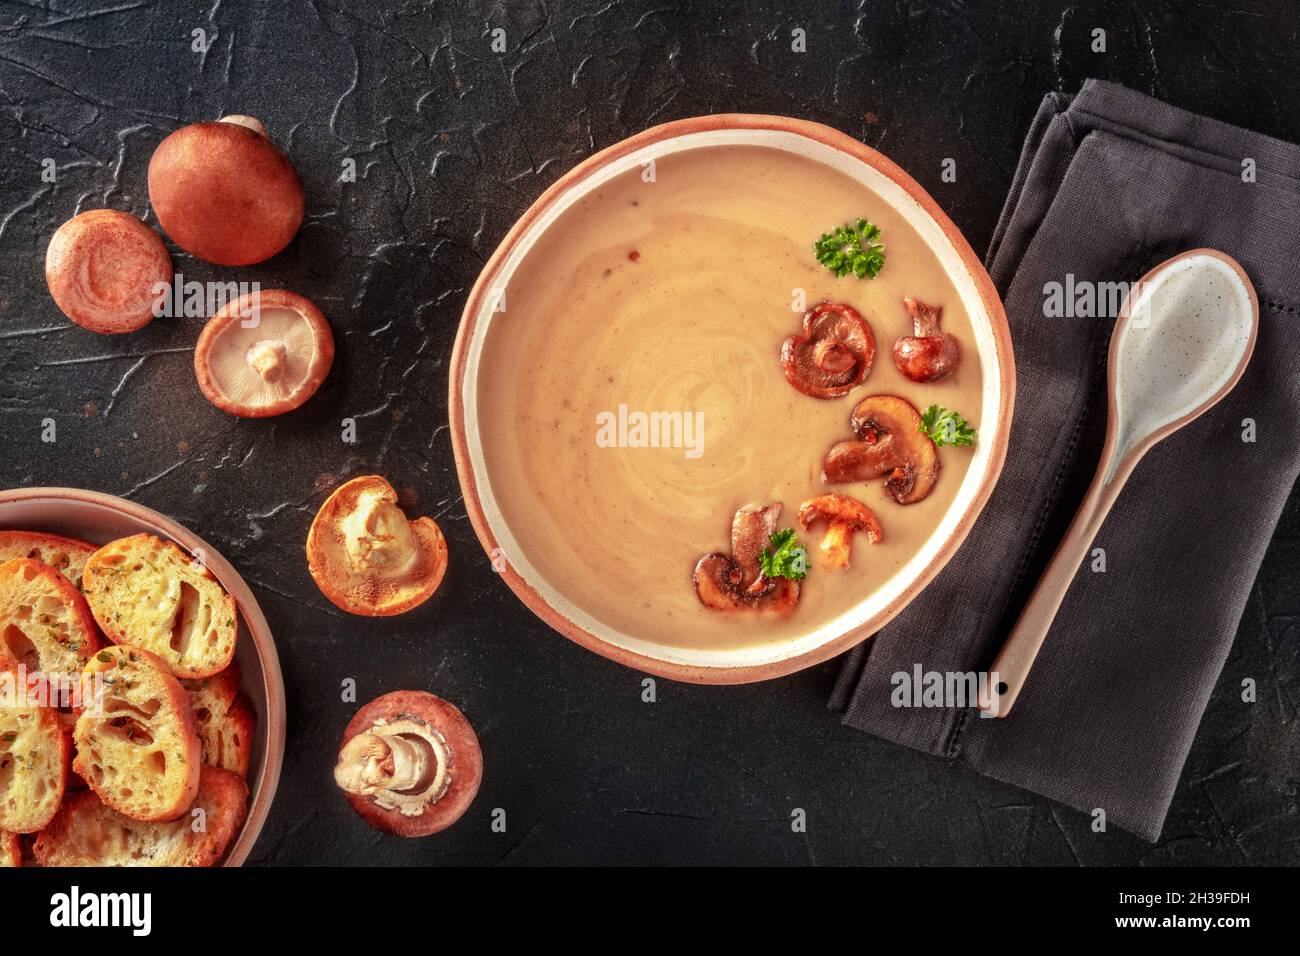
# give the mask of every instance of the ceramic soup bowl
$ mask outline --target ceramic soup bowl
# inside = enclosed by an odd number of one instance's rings
[[[874,633],[905,607],[938,573],[962,542],[989,497],[1004,460],[1013,409],[1014,364],[1006,317],[991,281],[971,247],[935,202],[909,175],[882,154],[831,128],[800,120],[757,115],[716,115],[673,122],[645,131],[596,154],[560,178],[522,215],[487,263],[465,306],[450,368],[450,421],[457,469],[469,517],[480,540],[510,589],[548,625],[584,647],[634,668],[675,679],[705,683],[737,683],[781,676],[829,659]],[[652,640],[626,626],[615,626],[587,611],[547,574],[554,555],[520,545],[498,494],[503,475],[493,474],[481,424],[480,388],[486,381],[484,346],[494,322],[501,322],[500,295],[540,241],[575,205],[618,189],[615,178],[657,163],[661,169],[682,153],[714,147],[760,147],[792,154],[816,175],[847,177],[871,195],[873,207],[887,206],[890,222],[921,238],[910,247],[929,251],[927,269],[936,261],[951,310],[956,297],[970,324],[960,361],[978,364],[978,386],[967,400],[978,407],[979,438],[974,447],[961,449],[967,470],[949,475],[951,501],[935,519],[937,525],[880,585],[847,594],[848,609],[826,620],[810,620],[806,628],[784,629],[779,640],[694,647]],[[890,324],[876,329],[877,382],[894,375],[889,348],[901,330]],[[787,388],[774,349],[771,360],[775,387]],[[833,289],[863,289],[851,276]],[[547,322],[564,323],[564,309],[548,313]],[[691,588],[689,564],[682,569],[683,588]],[[639,203],[619,200],[622,215]],[[814,260],[801,275],[820,273]],[[717,517],[720,531],[730,519],[729,514]],[[797,256],[807,248],[800,230]],[[840,407],[847,422],[852,399]],[[789,501],[783,524],[794,520]],[[621,257],[641,263],[640,252]],[[756,368],[766,375],[765,357]],[[559,228],[554,236],[575,236]]]

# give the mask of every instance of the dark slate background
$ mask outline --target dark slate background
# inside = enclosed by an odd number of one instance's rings
[[[641,676],[577,648],[536,622],[493,573],[465,518],[448,439],[445,373],[462,303],[480,267],[515,218],[557,176],[596,150],[658,122],[716,111],[776,112],[829,123],[888,153],[926,186],[980,250],[988,243],[1032,111],[1047,90],[1074,91],[1085,75],[1114,79],[1194,110],[1294,141],[1300,137],[1300,66],[1295,9],[1288,2],[1188,3],[755,3],[646,0],[529,3],[177,2],[0,2],[0,485],[70,484],[117,493],[175,516],[218,547],[251,583],[277,636],[288,689],[289,736],[278,800],[252,860],[272,864],[451,863],[1295,863],[1298,859],[1296,568],[1300,568],[1300,502],[1287,509],[1222,681],[1208,710],[1159,846],[1116,831],[1094,835],[1085,815],[842,727],[824,708],[835,665],[760,685],[717,689],[659,682],[657,703],[641,703]],[[152,221],[145,172],[154,145],[179,125],[235,112],[257,115],[294,159],[308,191],[308,222],[287,252],[259,267],[223,271],[177,252],[175,266],[189,278],[254,280],[307,294],[332,320],[339,348],[332,376],[305,409],[274,420],[234,421],[201,399],[190,362],[199,322],[164,319],[129,337],[99,337],[66,322],[41,281],[45,245],[58,224],[78,211],[109,205]],[[427,688],[461,705],[480,733],[487,764],[482,791],[464,821],[438,838],[405,842],[369,831],[334,790],[330,773],[340,733],[355,707],[339,702],[345,677],[357,679],[362,700],[399,688]],[[316,590],[302,559],[306,530],[325,493],[344,477],[374,471],[389,475],[416,513],[435,515],[451,543],[452,566],[438,596],[416,613],[371,622],[339,613]],[[342,418],[358,419],[360,443],[340,442]],[[1258,703],[1239,702],[1242,678],[1259,682]],[[1088,51],[1093,27],[1107,30],[1108,53]],[[58,442],[38,440],[43,417],[57,419]],[[505,28],[509,52],[491,53],[491,29]],[[942,158],[957,159],[957,183],[940,182]],[[791,833],[790,811],[807,810],[807,834]],[[807,53],[790,52],[793,28],[807,29]],[[357,182],[339,182],[346,156],[357,161]],[[491,832],[490,812],[507,810],[507,832]],[[39,177],[45,158],[58,164],[54,185]],[[193,51],[194,30],[205,31],[207,53]]]

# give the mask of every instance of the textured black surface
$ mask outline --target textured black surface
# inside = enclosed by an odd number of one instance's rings
[[[1298,861],[1297,639],[1300,501],[1279,527],[1231,659],[1206,716],[1159,846],[1116,832],[1093,834],[1087,817],[958,768],[840,727],[824,707],[834,665],[762,685],[721,689],[659,683],[657,703],[642,703],[642,677],[571,645],[533,619],[492,571],[464,515],[446,431],[446,368],[461,306],[476,273],[514,219],[559,174],[594,151],[662,120],[732,109],[789,114],[829,123],[887,152],[931,191],[979,250],[987,244],[1032,110],[1046,90],[1072,91],[1087,74],[1113,79],[1210,115],[1291,140],[1300,139],[1300,58],[1291,3],[1035,4],[582,2],[537,4],[0,2],[0,416],[3,485],[70,484],[117,493],[173,515],[219,547],[252,584],[277,636],[288,689],[289,740],[278,800],[252,860],[275,864],[616,862],[1157,864]],[[67,323],[40,278],[45,245],[56,226],[77,211],[106,205],[152,219],[144,183],[153,146],[177,125],[235,112],[257,114],[294,159],[308,191],[308,222],[287,252],[260,267],[224,271],[177,253],[176,266],[189,277],[255,280],[308,294],[333,322],[340,351],[331,378],[305,409],[273,421],[234,421],[204,402],[194,382],[190,354],[200,323],[164,319],[129,337],[101,338]],[[340,681],[352,677],[363,700],[397,688],[428,688],[461,705],[480,733],[487,764],[482,792],[463,822],[437,838],[404,842],[370,832],[334,790],[330,777],[339,734],[355,708],[340,702]],[[325,492],[343,476],[385,472],[416,511],[436,516],[450,541],[452,568],[438,596],[422,609],[394,621],[368,621],[340,614],[314,588],[301,553],[308,525]],[[358,419],[358,444],[340,442],[342,418]],[[1239,702],[1244,677],[1259,682],[1258,703]],[[40,442],[41,419],[56,419],[58,441]],[[1107,30],[1107,54],[1088,49],[1095,27]],[[791,809],[807,810],[807,833],[791,832]],[[942,158],[957,160],[957,182],[940,181]],[[807,53],[791,52],[791,30],[807,30]],[[339,182],[346,156],[357,161],[357,182]],[[507,52],[490,51],[495,27],[506,30]],[[490,829],[493,808],[506,810],[506,832]],[[206,55],[192,51],[195,29],[212,42]],[[43,160],[55,161],[56,183],[41,181]]]

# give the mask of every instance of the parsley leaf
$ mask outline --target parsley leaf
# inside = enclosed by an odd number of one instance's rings
[[[931,405],[922,415],[918,430],[926,434],[939,448],[945,445],[962,446],[974,445],[978,432],[958,413],[938,405]]]
[[[805,577],[807,569],[807,557],[805,549],[797,541],[794,529],[786,529],[772,534],[770,538],[772,548],[765,548],[760,555],[760,564],[763,575],[770,578],[781,577],[800,581]]]
[[[859,279],[876,277],[885,263],[884,245],[880,241],[881,229],[860,217],[855,223],[847,224],[821,236],[814,244],[814,250],[817,260],[837,276],[843,277],[851,273]]]

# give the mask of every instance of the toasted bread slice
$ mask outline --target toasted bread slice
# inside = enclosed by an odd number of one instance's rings
[[[64,797],[71,754],[70,742],[60,725],[55,711],[45,707],[0,707],[0,828],[14,833],[32,833],[40,830],[50,822]]]
[[[102,642],[85,598],[60,572],[37,560],[18,558],[0,564],[0,670],[15,670],[22,664],[30,675],[37,672],[74,680]]]
[[[193,679],[182,679],[181,684],[185,689],[195,710],[205,707],[223,712],[229,708],[239,694],[242,681],[242,675],[237,661],[233,661],[226,669],[210,677]]]
[[[8,831],[0,830],[0,868],[13,868],[22,866],[22,849],[18,835]]]
[[[80,587],[84,565],[89,556],[97,549],[96,545],[77,539],[51,534],[20,530],[0,530],[0,562],[21,558],[38,560],[58,570],[75,586]]]
[[[89,702],[79,715],[74,734],[76,756],[73,767],[106,805],[134,819],[153,822],[175,820],[193,803],[199,784],[202,751],[197,725],[184,689],[159,658],[138,648],[121,646],[101,649],[86,667],[86,676],[103,679],[103,700]]]
[[[56,867],[102,866],[207,867],[217,864],[239,831],[247,812],[248,789],[243,779],[230,771],[204,766],[197,798],[189,812],[173,822],[149,823],[131,819],[104,805],[91,791],[70,796],[52,823],[36,839],[33,852],[40,865]]]
[[[75,751],[75,728],[78,716],[74,710],[57,710],[56,716],[64,735],[68,739],[70,752]],[[87,789],[87,784],[72,767],[72,762],[70,758],[66,788],[66,792],[73,792]]]
[[[83,576],[83,588],[96,621],[111,641],[144,649],[160,657],[178,678],[198,678],[214,675],[228,666],[234,654],[237,629],[236,606],[210,572],[170,542],[146,533],[112,541],[89,556]]]
[[[256,717],[249,702],[239,691],[240,681],[237,665],[233,664],[226,670],[209,678],[181,681],[187,693],[199,727],[205,765],[223,768],[246,776],[250,760]]]

